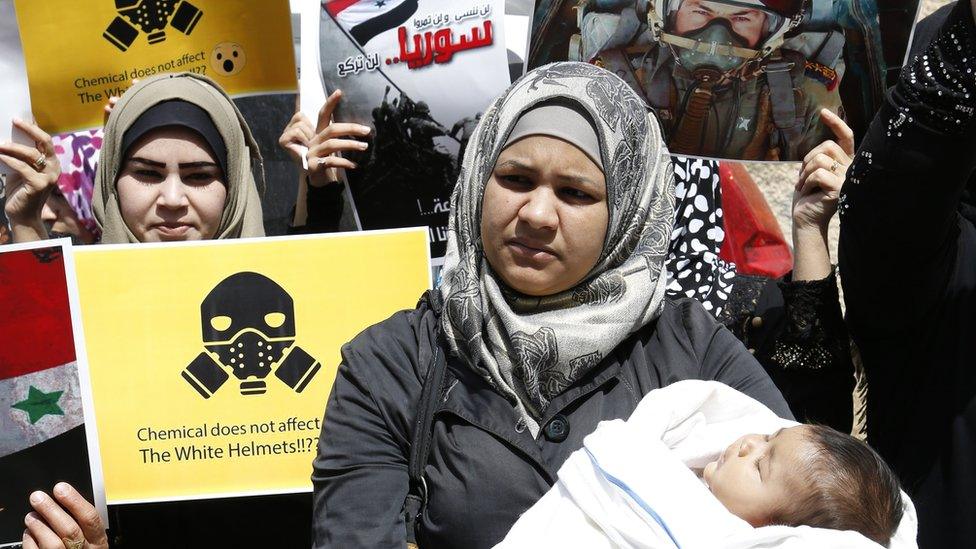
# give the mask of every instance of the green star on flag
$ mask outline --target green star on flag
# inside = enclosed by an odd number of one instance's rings
[[[58,404],[58,402],[64,391],[55,391],[48,393],[42,391],[31,385],[26,399],[12,405],[13,408],[20,409],[27,413],[31,424],[35,424],[46,415],[64,415],[63,411]]]

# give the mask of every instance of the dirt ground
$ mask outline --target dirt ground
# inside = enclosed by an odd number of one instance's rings
[[[770,206],[776,216],[787,242],[791,242],[790,217],[792,201],[792,188],[796,181],[799,169],[801,163],[787,163],[747,163],[747,168],[759,187],[763,191]],[[836,263],[837,242],[839,230],[839,222],[836,215],[832,220],[829,231],[829,243],[832,261]],[[919,13],[919,19],[929,14],[949,2],[945,0],[923,0]]]

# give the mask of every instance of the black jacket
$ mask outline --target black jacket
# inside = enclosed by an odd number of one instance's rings
[[[430,457],[425,470],[430,502],[421,519],[419,543],[422,548],[455,547],[470,549],[493,546],[502,539],[521,513],[537,501],[555,481],[558,468],[600,421],[628,417],[646,392],[683,379],[719,380],[763,402],[783,417],[792,417],[784,400],[763,370],[738,340],[694,300],[667,301],[660,317],[620,344],[602,363],[550,403],[537,440],[519,425],[512,405],[470,369],[449,358],[444,393],[435,418]],[[423,300],[416,310],[401,312],[365,331],[343,348],[342,361],[329,399],[312,478],[314,485],[314,547],[404,548],[405,530],[400,511],[408,489],[407,459],[422,382],[430,365],[417,358],[436,344],[438,314]],[[568,424],[568,436],[562,441],[546,439],[551,420]]]
[[[965,0],[943,15],[945,22],[935,41],[921,48],[925,57],[909,63],[872,125],[849,171],[840,201],[841,221],[839,257],[850,331],[861,352],[868,379],[868,440],[898,472],[917,505],[920,547],[972,547],[976,538],[976,228],[961,199],[976,164],[976,35],[969,3]]]

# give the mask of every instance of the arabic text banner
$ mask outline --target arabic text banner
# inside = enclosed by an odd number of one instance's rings
[[[510,85],[505,26],[505,1],[499,0],[392,0],[387,2],[331,0],[322,3],[318,16],[318,66],[303,66],[303,79],[319,78],[328,92],[340,88],[344,93],[333,116],[336,121],[371,125],[366,151],[343,154],[358,166],[344,172],[354,202],[357,218],[364,230],[425,225],[429,228],[432,256],[436,259],[445,255],[451,194],[458,177],[463,153],[480,117],[492,100]]]
[[[40,125],[51,134],[101,126],[102,110],[109,96],[122,94],[134,80],[168,72],[190,71],[212,77],[231,95],[294,92],[297,86],[288,2],[284,0],[142,0],[120,9],[113,0],[92,0],[80,3],[74,0],[15,0],[35,117]]]
[[[108,503],[139,502],[306,491],[327,398],[340,360],[340,347],[370,325],[414,304],[430,283],[426,230],[411,229],[371,233],[245,240],[223,243],[103,246],[77,252],[76,261],[95,424],[89,435],[96,436],[105,474],[105,490]]]

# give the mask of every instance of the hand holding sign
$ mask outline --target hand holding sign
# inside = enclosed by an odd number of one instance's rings
[[[369,145],[365,142],[346,138],[350,137],[367,137],[371,131],[370,127],[353,123],[332,123],[333,114],[342,96],[341,90],[336,90],[327,99],[319,113],[315,136],[308,143],[308,152],[306,156],[308,165],[309,181],[312,186],[321,186],[338,179],[337,168],[353,169],[357,167],[355,163],[336,154],[345,151],[365,151]]]
[[[820,112],[822,121],[834,133],[836,140],[826,140],[809,152],[804,159],[795,188],[793,208],[793,222],[797,230],[812,228],[825,231],[830,219],[836,211],[838,197],[854,152],[853,130],[838,116],[826,108]]]
[[[25,517],[26,529],[22,541],[24,549],[107,549],[108,543],[104,526],[94,506],[69,484],[63,482],[56,485],[52,492],[53,498],[44,492],[38,491],[30,494],[30,502],[35,511]]]
[[[35,141],[35,146],[24,145],[11,142],[0,144],[0,161],[14,171],[7,177],[6,188],[5,213],[10,222],[14,240],[18,242],[40,240],[47,237],[41,218],[41,211],[49,195],[55,187],[61,172],[60,165],[50,136],[33,123],[15,119],[13,123],[15,127],[23,131]]]

